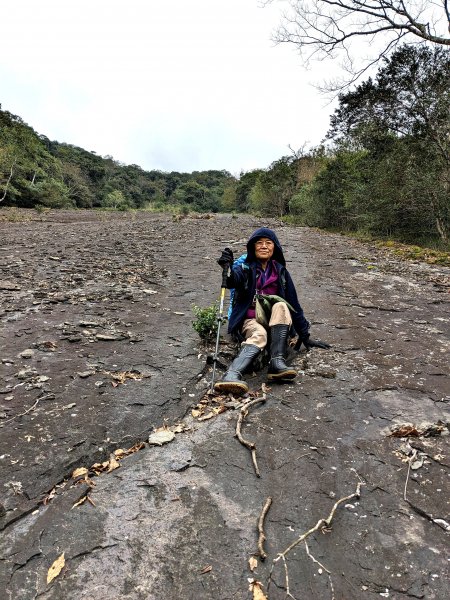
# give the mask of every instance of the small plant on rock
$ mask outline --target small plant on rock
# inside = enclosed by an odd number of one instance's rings
[[[216,336],[217,332],[218,304],[215,303],[208,307],[202,308],[195,305],[192,306],[192,310],[196,318],[192,323],[194,329],[204,341],[211,341]]]

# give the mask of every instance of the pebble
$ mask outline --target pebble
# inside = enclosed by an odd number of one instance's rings
[[[36,370],[34,369],[21,369],[17,374],[17,378],[20,380],[24,380],[32,376],[36,373]]]
[[[25,350],[19,354],[20,357],[25,359],[29,359],[33,357],[35,353],[34,352],[32,349],[27,349]]]
[[[77,373],[80,378],[86,378],[94,374],[94,371],[85,371],[83,372],[79,372]]]

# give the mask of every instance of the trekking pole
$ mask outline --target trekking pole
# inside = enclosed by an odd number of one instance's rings
[[[213,368],[212,379],[210,388],[210,392],[213,391],[215,379],[216,365],[218,358],[218,350],[220,337],[220,333],[221,325],[224,319],[223,314],[224,301],[227,284],[227,279],[228,265],[224,265],[222,272],[222,279],[220,300],[218,316],[217,321],[218,321],[216,343],[215,348],[215,352],[213,358]]]

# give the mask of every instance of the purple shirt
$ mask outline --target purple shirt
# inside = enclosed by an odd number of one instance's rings
[[[278,272],[272,260],[269,261],[265,270],[262,269],[261,265],[257,266],[256,294],[272,295],[278,293]],[[247,319],[254,319],[256,315],[255,305],[251,305],[247,311],[246,316]]]

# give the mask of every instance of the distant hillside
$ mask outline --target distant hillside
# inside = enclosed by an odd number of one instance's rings
[[[137,165],[123,165],[109,156],[102,157],[78,147],[49,140],[46,136],[39,134],[19,117],[2,109],[0,104],[0,202],[4,205],[31,208],[39,205],[54,208],[79,208],[106,207],[119,209],[151,207],[162,209],[168,205],[185,206],[192,210],[217,212],[226,208],[226,197],[233,193],[237,181],[226,171],[213,170],[190,173],[146,171]]]

